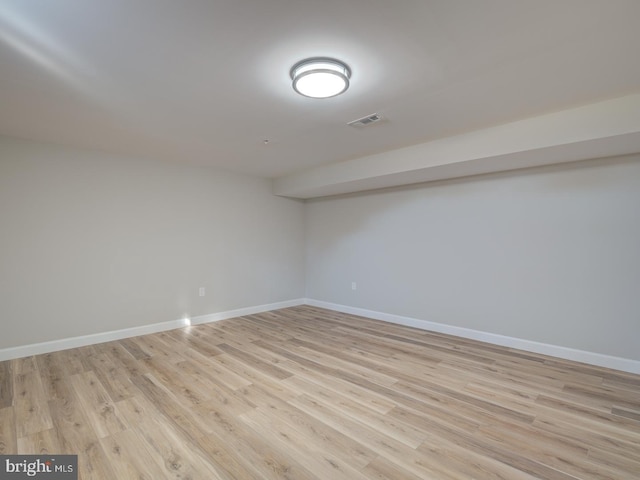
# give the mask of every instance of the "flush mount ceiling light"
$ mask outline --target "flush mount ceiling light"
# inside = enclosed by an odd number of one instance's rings
[[[329,98],[340,94],[348,89],[351,72],[348,66],[342,62],[329,58],[309,58],[301,61],[295,64],[290,71],[290,75],[293,81],[292,85],[295,91],[304,96],[315,98]]]

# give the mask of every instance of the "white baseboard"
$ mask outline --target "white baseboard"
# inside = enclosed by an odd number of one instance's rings
[[[191,325],[213,322],[233,318],[260,313],[268,311],[297,306],[305,304],[305,299],[293,299],[295,300],[284,301],[275,303],[243,308],[222,312],[193,317],[191,320]]]
[[[101,343],[180,328],[190,324],[186,319],[180,319],[165,322],[82,336],[44,342],[40,343],[0,349],[0,361],[24,357]],[[255,306],[194,317],[189,320],[191,325],[217,321],[304,304],[304,299],[293,300]]]
[[[242,308],[194,317],[190,319],[190,324],[194,325],[212,322],[305,304],[407,326],[481,341],[512,348],[556,357],[637,374],[640,374],[640,361],[569,348],[460,327],[354,307],[311,299],[295,299],[292,300]],[[0,361],[63,350],[180,328],[189,323],[184,319],[171,321],[111,331],[27,345],[0,349]]]
[[[318,307],[361,316],[435,332],[442,333],[485,342],[507,347],[556,357],[637,374],[640,374],[640,361],[607,355],[517,338],[423,320],[353,307],[305,298],[305,304]]]

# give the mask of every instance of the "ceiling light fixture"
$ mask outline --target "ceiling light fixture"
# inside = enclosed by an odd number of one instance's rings
[[[315,98],[327,98],[335,96],[345,92],[348,88],[351,71],[347,65],[340,61],[329,58],[308,58],[297,63],[291,68],[290,75],[293,81],[292,85],[295,91],[304,96]]]

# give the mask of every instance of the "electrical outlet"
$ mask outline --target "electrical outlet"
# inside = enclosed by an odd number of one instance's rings
[[[200,297],[204,297],[205,295],[205,287],[200,287],[199,290],[199,295]]]
[[[357,285],[355,281],[353,281],[352,283],[351,281],[351,286],[352,290],[357,290]]]

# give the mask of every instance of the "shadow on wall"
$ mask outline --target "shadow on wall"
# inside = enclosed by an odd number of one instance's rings
[[[340,231],[340,235],[335,237],[336,241],[341,242],[349,238],[350,233],[368,230],[364,227],[372,222],[376,223],[389,210],[404,209],[404,205],[393,201],[401,195],[409,201],[417,195],[433,202],[444,202],[453,198],[459,200],[468,197],[471,202],[476,194],[485,190],[487,182],[494,182],[498,189],[501,181],[531,177],[540,177],[541,181],[522,185],[537,195],[560,195],[564,196],[618,184],[618,176],[605,167],[636,164],[640,159],[639,155],[627,155],[618,157],[599,159],[536,167],[422,183],[304,200],[308,210],[313,210],[315,205],[340,203],[341,214],[323,218],[320,223]],[[553,175],[571,171],[572,175]],[[599,169],[598,175],[589,174],[595,169]],[[332,245],[326,243],[325,247],[330,250]],[[321,236],[325,241],[329,241],[329,237]],[[405,229],[404,234],[412,234]]]
[[[638,354],[630,339],[640,335],[636,312],[640,310],[640,300],[634,291],[640,283],[640,225],[637,212],[640,206],[640,155],[636,155],[506,172],[318,199],[306,201],[306,270],[307,296],[312,299],[553,344],[630,358]],[[357,291],[350,287],[355,280]]]

